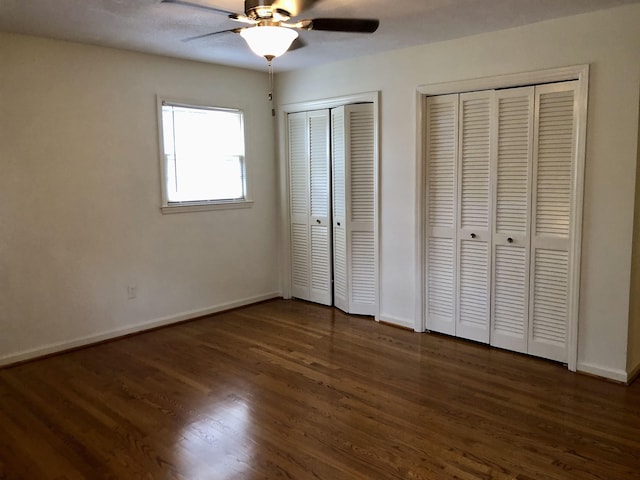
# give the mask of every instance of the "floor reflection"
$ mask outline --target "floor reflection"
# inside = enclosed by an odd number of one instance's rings
[[[213,401],[203,408],[197,416],[197,420],[186,426],[181,432],[181,436],[175,449],[177,456],[176,461],[178,469],[187,479],[215,479],[246,478],[250,476],[251,462],[254,449],[254,442],[250,435],[251,417],[251,410],[248,402],[234,394],[230,394],[220,401]]]

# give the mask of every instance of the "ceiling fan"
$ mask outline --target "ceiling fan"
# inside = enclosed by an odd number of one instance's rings
[[[298,30],[309,30],[360,33],[372,33],[376,31],[379,25],[379,20],[375,19],[351,18],[316,18],[290,22],[292,18],[297,16],[305,9],[310,6],[318,0],[245,0],[244,14],[231,12],[203,3],[187,0],[162,0],[162,3],[169,3],[185,5],[204,9],[225,15],[230,19],[249,25],[247,26],[192,37],[185,40],[192,40],[225,33],[238,33],[243,37],[253,52],[260,56],[265,57],[270,66],[272,60],[288,51],[293,43],[298,37]]]

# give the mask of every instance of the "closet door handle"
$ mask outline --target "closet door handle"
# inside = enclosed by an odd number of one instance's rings
[[[514,241],[512,237],[508,237],[507,240],[508,243],[513,243],[513,241]]]
[[[341,223],[339,222],[337,222],[337,226],[341,226]]]
[[[471,233],[470,236],[472,239],[476,238],[477,235],[475,233]]]
[[[321,224],[321,220],[319,219],[317,219],[316,222],[317,224]]]

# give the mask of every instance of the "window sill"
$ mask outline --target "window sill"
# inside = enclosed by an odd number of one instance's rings
[[[243,208],[248,208],[252,207],[254,202],[251,200],[237,200],[235,201],[226,201],[206,203],[194,203],[172,204],[161,206],[161,212],[164,214],[185,213],[194,212],[216,210],[223,210]]]

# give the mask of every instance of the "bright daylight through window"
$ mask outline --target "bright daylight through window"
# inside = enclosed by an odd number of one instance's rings
[[[164,183],[163,196],[163,208],[199,206],[212,206],[247,203],[244,152],[244,137],[243,114],[240,110],[190,106],[170,103],[163,101],[161,111]]]

